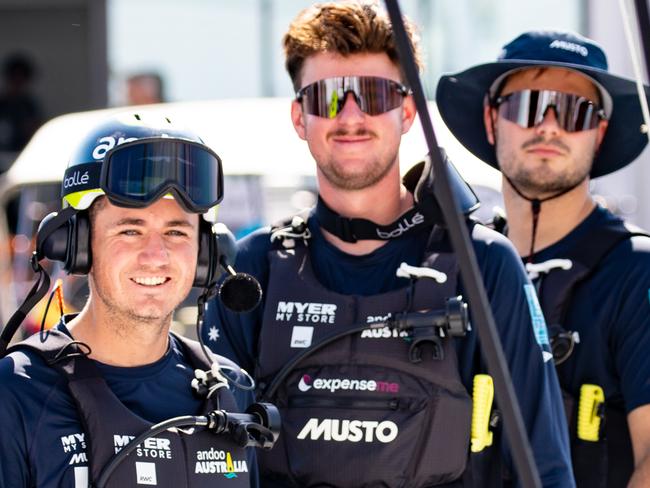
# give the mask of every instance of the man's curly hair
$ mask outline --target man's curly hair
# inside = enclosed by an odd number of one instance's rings
[[[302,67],[306,58],[312,55],[323,52],[333,53],[345,56],[361,53],[386,53],[392,62],[399,66],[397,49],[391,23],[387,15],[380,11],[376,3],[353,1],[319,3],[300,12],[291,24],[283,40],[285,56],[285,65],[296,91],[300,88]],[[406,28],[418,67],[421,67],[419,44],[414,27],[410,22],[406,22]]]

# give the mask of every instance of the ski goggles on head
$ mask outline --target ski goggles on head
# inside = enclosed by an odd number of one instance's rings
[[[183,139],[165,138],[145,138],[118,145],[108,152],[105,157],[100,178],[100,187],[112,203],[119,206],[137,208],[148,206],[166,194],[172,194],[187,211],[195,213],[205,213],[220,202],[223,197],[223,179],[222,164],[218,155],[205,145]]]
[[[515,123],[524,128],[531,128],[540,124],[543,120],[548,109],[552,107],[555,111],[557,122],[560,128],[568,132],[575,132],[593,129],[597,127],[600,121],[606,119],[605,111],[595,102],[584,97],[577,95],[550,90],[521,90],[496,98],[494,103],[498,110],[498,114],[505,119]]]
[[[348,93],[352,93],[361,111],[372,116],[379,115],[399,107],[404,97],[410,94],[409,88],[393,80],[378,77],[362,76],[346,76],[323,79],[302,88],[296,93],[296,100],[300,102],[305,113],[325,118],[333,119],[341,112],[346,101]]]

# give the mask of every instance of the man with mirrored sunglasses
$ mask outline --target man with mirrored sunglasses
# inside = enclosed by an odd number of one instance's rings
[[[278,400],[284,422],[278,445],[260,459],[264,487],[471,487],[502,487],[501,467],[510,468],[510,451],[500,440],[500,422],[488,402],[476,408],[485,414],[484,437],[472,431],[471,394],[480,390],[489,398],[489,378],[481,377],[474,389],[474,375],[485,372],[475,331],[467,329],[465,309],[456,297],[463,294],[453,253],[432,187],[433,176],[429,161],[417,165],[401,180],[398,153],[402,135],[410,129],[416,114],[413,100],[404,84],[390,22],[376,4],[349,1],[324,3],[304,10],[292,23],[284,39],[287,68],[297,95],[291,106],[292,121],[298,136],[306,141],[316,163],[320,198],[315,208],[240,240],[237,266],[257,277],[265,291],[264,305],[250,314],[235,316],[213,301],[208,308],[204,333],[206,343],[256,373],[258,397]],[[511,244],[502,235],[467,221],[494,312],[537,464],[546,487],[573,487],[560,393],[548,348],[537,341],[525,290],[533,288]],[[451,178],[464,212],[468,215],[477,204],[475,195],[452,168]],[[406,26],[417,53],[419,48],[411,24]],[[546,327],[538,322],[537,332],[543,334]],[[495,425],[486,424],[492,413]]]
[[[554,358],[563,392],[571,439],[573,466],[578,487],[650,486],[650,364],[650,238],[597,204],[589,191],[590,179],[611,173],[631,163],[648,143],[635,82],[609,73],[605,53],[595,42],[571,32],[525,32],[505,46],[499,59],[441,79],[436,98],[443,119],[454,134],[473,154],[502,171],[508,233],[536,286],[549,329]]]

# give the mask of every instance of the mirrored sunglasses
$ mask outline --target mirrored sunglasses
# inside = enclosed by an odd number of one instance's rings
[[[360,76],[347,76],[323,79],[302,88],[296,93],[296,100],[300,102],[305,113],[331,119],[335,118],[343,109],[348,93],[352,93],[361,111],[372,116],[379,115],[399,107],[404,97],[410,94],[409,88],[393,80],[378,77]]]
[[[494,104],[498,109],[498,116],[515,123],[524,128],[531,128],[537,126],[543,121],[548,109],[553,107],[559,127],[568,132],[575,132],[593,129],[597,127],[599,122],[607,118],[605,112],[597,103],[582,96],[550,90],[521,90],[496,98]]]

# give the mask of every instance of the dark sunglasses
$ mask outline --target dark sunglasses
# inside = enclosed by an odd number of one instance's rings
[[[515,123],[524,128],[531,128],[541,124],[550,106],[554,109],[559,127],[568,132],[575,132],[593,129],[597,127],[600,121],[606,119],[605,111],[596,103],[584,97],[572,94],[549,90],[522,90],[496,98],[493,105],[498,108],[498,114],[505,119]]]
[[[341,112],[346,101],[348,93],[352,93],[361,111],[371,116],[379,115],[399,107],[404,97],[410,94],[409,89],[403,85],[392,80],[378,77],[362,76],[346,76],[323,79],[302,88],[296,93],[296,100],[300,102],[305,113],[325,118],[333,119]]]
[[[171,193],[188,212],[205,213],[220,202],[223,197],[223,176],[221,160],[211,149],[201,144],[187,140],[170,138],[166,139],[141,139],[119,145],[108,152],[102,165],[100,186],[112,203],[119,206],[138,208],[148,206],[167,193]]]

